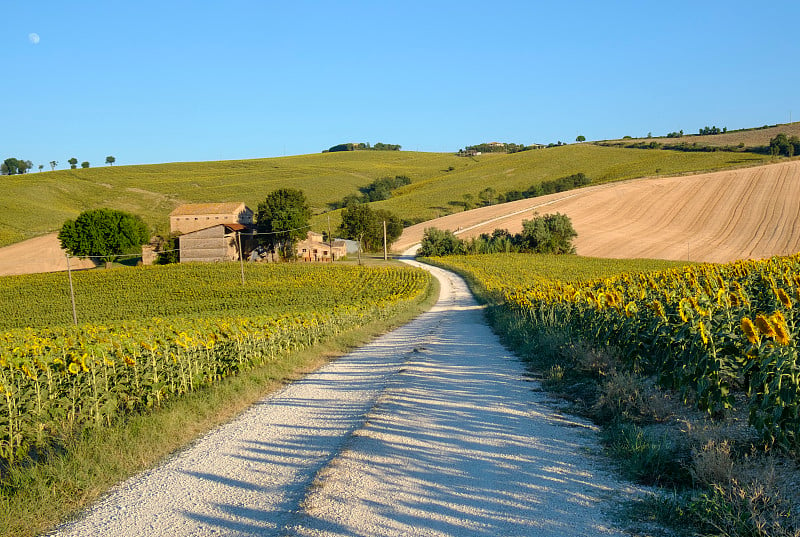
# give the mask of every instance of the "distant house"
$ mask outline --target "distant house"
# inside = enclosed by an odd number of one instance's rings
[[[324,242],[322,234],[309,231],[306,239],[297,243],[296,250],[296,254],[299,259],[306,261],[331,261],[343,258],[347,255],[347,243],[343,240],[334,240],[332,243]]]
[[[221,224],[241,224],[250,227],[254,222],[254,212],[242,202],[228,202],[224,203],[205,203],[180,205],[170,213],[170,229],[172,233],[184,234],[204,229]]]
[[[240,259],[239,245],[246,252],[251,249],[254,241],[253,228],[242,224],[234,223],[212,225],[205,228],[185,233],[179,236],[180,262],[210,262],[231,261]]]
[[[501,142],[490,142],[486,144],[486,145],[493,148],[498,148],[505,147],[506,144]]]

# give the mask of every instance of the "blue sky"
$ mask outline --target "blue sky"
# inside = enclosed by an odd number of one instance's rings
[[[800,2],[784,2],[762,6],[755,2],[602,2],[592,1],[420,2],[200,1],[79,1],[1,0],[3,26],[0,32],[0,62],[5,76],[0,91],[3,124],[0,139],[0,159],[11,156],[33,161],[35,166],[57,160],[63,169],[71,156],[99,167],[110,154],[121,164],[237,159],[315,153],[341,142],[356,141],[401,144],[404,150],[447,151],[486,141],[529,143],[572,142],[580,133],[590,140],[696,130],[708,124],[735,129],[800,119],[800,71],[796,63]]]

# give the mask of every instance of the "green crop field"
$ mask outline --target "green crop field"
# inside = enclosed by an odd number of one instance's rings
[[[572,284],[629,273],[637,273],[667,269],[687,265],[686,262],[651,259],[615,259],[584,257],[575,255],[535,254],[521,253],[464,255],[424,259],[428,262],[454,270],[470,278],[488,292],[527,289],[533,288],[545,282],[556,281]]]
[[[493,154],[474,157],[458,157],[452,154],[393,151],[382,152],[372,151],[330,153],[266,159],[108,167],[57,171],[2,177],[4,195],[0,204],[0,246],[58,230],[65,220],[76,217],[82,210],[103,207],[122,209],[142,216],[155,232],[168,231],[168,213],[180,203],[194,202],[243,201],[255,210],[268,193],[280,187],[299,188],[305,192],[315,216],[311,223],[320,231],[327,230],[329,215],[332,229],[339,224],[338,212],[327,213],[330,204],[383,176],[408,175],[413,183],[396,191],[391,199],[375,204],[396,213],[404,219],[421,221],[461,209],[456,205],[467,194],[476,195],[489,185],[499,193],[580,172],[586,173],[596,183],[660,174],[678,174],[767,162],[768,156],[737,153],[688,153],[668,151],[627,149],[581,144],[510,154]]]
[[[241,270],[238,263],[204,263],[137,267],[122,267],[106,270],[75,271],[72,276],[78,323],[95,323],[177,317],[200,318],[299,314],[334,308],[344,304],[368,303],[403,293],[408,282],[422,277],[414,271],[393,265],[366,267],[342,264],[308,264],[304,263],[246,264]],[[2,331],[29,327],[40,328],[67,325],[73,323],[68,274],[64,272],[0,277],[0,301],[4,306],[4,316],[0,321],[0,340]]]
[[[431,290],[431,277],[425,271],[395,264],[371,267],[320,264],[265,264],[247,267],[243,284],[236,264],[191,264],[84,272],[73,275],[79,324],[72,326],[69,294],[62,273],[0,278],[0,300],[4,306],[5,321],[0,326],[0,391],[4,396],[7,411],[0,413],[0,468],[5,468],[16,459],[26,459],[32,447],[43,448],[57,440],[60,431],[110,425],[118,419],[217,382],[226,377],[276,360],[288,353],[321,342],[373,321],[390,319],[424,300]]]

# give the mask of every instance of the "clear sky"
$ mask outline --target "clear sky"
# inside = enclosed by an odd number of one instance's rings
[[[45,165],[55,159],[63,169],[71,156],[99,167],[110,154],[121,164],[237,159],[315,153],[341,142],[400,143],[404,150],[451,151],[488,140],[521,143],[573,142],[579,133],[589,140],[664,134],[682,129],[689,134],[708,124],[733,129],[800,120],[800,69],[797,63],[800,2],[708,1],[443,1],[352,1],[142,0],[130,1],[0,0],[1,111],[0,160],[12,156]]]

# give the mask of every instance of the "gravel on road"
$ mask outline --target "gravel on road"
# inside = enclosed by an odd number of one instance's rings
[[[52,535],[181,536],[233,535],[238,536],[319,536],[626,535],[610,525],[604,514],[611,498],[636,493],[608,473],[597,454],[596,430],[587,423],[565,415],[525,374],[525,368],[499,341],[484,321],[483,313],[460,277],[436,268],[428,267],[441,282],[441,295],[435,307],[403,327],[385,335],[262,400],[233,421],[209,433],[154,468],[119,485],[76,520],[58,527]]]

